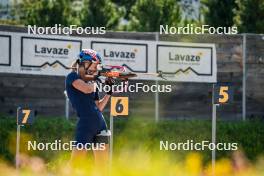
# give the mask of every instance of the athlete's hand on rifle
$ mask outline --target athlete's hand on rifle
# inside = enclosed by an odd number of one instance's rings
[[[106,93],[106,94],[111,95],[112,95],[113,92],[112,87],[115,83],[115,79],[111,78],[112,77],[107,77],[105,80],[105,84],[111,87],[109,91],[107,92]]]
[[[99,70],[96,76],[95,74],[92,79],[95,81],[100,82],[98,83],[102,83],[102,81],[99,77],[101,76],[101,72]]]

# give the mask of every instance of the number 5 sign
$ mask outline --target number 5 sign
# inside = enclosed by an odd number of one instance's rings
[[[123,115],[128,115],[128,97],[111,97],[111,112],[110,112],[112,116]]]
[[[231,86],[231,83],[217,83],[216,85],[215,83],[214,90],[214,104],[225,104],[229,103],[233,101],[233,90]]]

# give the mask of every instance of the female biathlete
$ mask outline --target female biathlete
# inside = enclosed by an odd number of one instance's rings
[[[98,91],[95,87],[96,81],[93,80],[98,79],[100,73],[97,69],[98,65],[101,64],[101,58],[99,54],[95,51],[91,49],[83,49],[80,53],[77,60],[72,66],[73,69],[72,72],[67,75],[66,80],[66,89],[67,95],[73,107],[77,112],[78,119],[75,136],[76,145],[81,146],[88,146],[91,144],[98,147],[94,147],[93,152],[96,165],[102,166],[107,164],[108,160],[109,150],[109,132],[103,116],[102,112],[106,105],[112,93],[112,91],[107,92],[105,96],[101,99],[99,99]],[[76,147],[72,152],[71,161],[82,158],[86,157],[87,152],[86,148],[81,149]],[[109,85],[113,85],[114,81],[108,77],[105,83]],[[99,143],[105,145],[96,145]],[[91,79],[91,75],[93,75],[93,79]]]

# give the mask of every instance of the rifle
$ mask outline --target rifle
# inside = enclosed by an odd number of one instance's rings
[[[149,75],[159,77],[166,80],[163,76],[162,73],[163,72],[153,73],[143,73],[127,72],[125,66],[117,66],[107,65],[104,67],[102,67],[101,71],[99,71],[101,76],[108,77],[116,79],[127,80],[127,79],[137,77],[139,75]]]
[[[159,77],[165,80],[166,80],[163,76],[162,72],[160,71],[157,73],[143,73],[127,72],[127,70],[125,66],[107,65],[103,65],[105,66],[100,66],[102,67],[98,69],[99,73],[99,75],[98,76],[90,75],[85,75],[86,82],[87,81],[94,80],[99,77],[112,78],[116,80],[126,81],[131,78],[134,78],[140,75],[147,75],[152,76]],[[62,66],[66,69],[77,69],[77,67],[70,67]],[[61,64],[53,64],[52,67],[55,68]],[[46,68],[46,65],[45,66]]]

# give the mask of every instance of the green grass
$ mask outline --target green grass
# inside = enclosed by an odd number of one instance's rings
[[[159,144],[160,140],[172,142],[185,142],[188,140],[192,140],[196,142],[200,142],[203,140],[211,140],[211,121],[201,120],[166,120],[156,123],[150,120],[130,117],[132,118],[114,118],[114,155],[118,155],[123,150],[131,151],[139,149],[144,149],[145,151],[154,152],[162,154],[164,152],[170,155],[172,158],[179,159],[186,156],[187,151],[159,151]],[[76,120],[72,120],[68,121],[63,118],[38,117],[33,125],[21,127],[21,150],[31,155],[39,156],[48,162],[54,160],[62,154],[69,154],[69,152],[57,151],[40,151],[28,152],[26,148],[26,142],[29,140],[35,140],[39,142],[52,142],[56,140],[68,141],[73,139]],[[243,150],[248,158],[253,161],[257,159],[257,157],[264,154],[264,123],[260,121],[234,121],[230,122],[224,121],[217,121],[217,142],[235,142],[239,144],[239,149]],[[16,119],[14,118],[1,116],[0,119],[0,158],[8,161],[13,162],[15,152],[16,138]],[[212,151],[206,150],[198,152],[202,155],[205,162],[210,161]],[[227,151],[217,151],[217,158],[230,157],[233,152]]]

